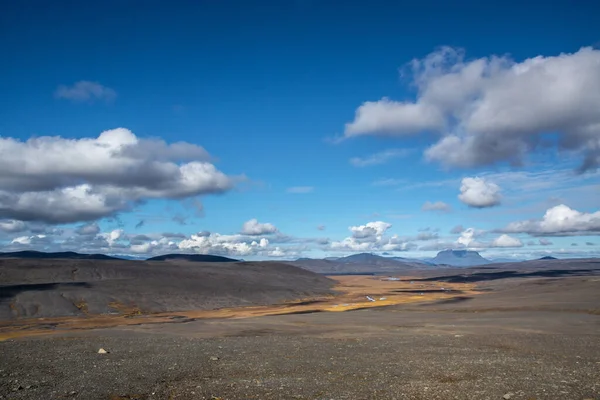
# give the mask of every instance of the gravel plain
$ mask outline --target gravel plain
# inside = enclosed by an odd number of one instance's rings
[[[499,279],[482,283],[489,292],[461,301],[401,305],[348,312],[286,315],[255,318],[201,320],[71,332],[0,342],[0,398],[5,399],[311,399],[317,400],[344,399],[523,399],[600,399],[600,277],[594,268],[587,271],[565,277],[536,277]],[[106,349],[108,354],[97,354],[100,348]]]

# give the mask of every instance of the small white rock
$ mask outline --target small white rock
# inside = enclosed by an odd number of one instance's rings
[[[98,350],[98,354],[106,354],[109,352],[105,350],[106,349],[101,348]]]

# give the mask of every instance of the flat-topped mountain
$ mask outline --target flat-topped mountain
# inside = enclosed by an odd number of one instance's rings
[[[460,267],[466,267],[478,265],[483,265],[492,263],[491,261],[481,256],[478,252],[469,250],[455,250],[447,249],[449,250],[440,251],[431,261],[438,265],[442,264]]]

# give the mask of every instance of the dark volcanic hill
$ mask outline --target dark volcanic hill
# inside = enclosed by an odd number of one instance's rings
[[[445,250],[439,252],[431,261],[439,265],[447,265],[459,267],[468,267],[472,266],[489,264],[492,262],[484,258],[476,251],[464,250]]]
[[[272,304],[330,294],[334,282],[326,277],[282,263],[268,262],[191,263],[186,261],[151,261],[47,259],[0,259],[0,320],[21,317],[46,317],[109,313],[138,309],[144,312],[178,311],[193,309],[213,309],[227,307]]]
[[[557,260],[557,258],[555,257],[549,256],[545,256],[538,259],[541,260]]]
[[[344,257],[320,259],[313,259],[303,258],[287,263],[315,272],[322,274],[364,273],[390,273],[415,269],[427,268],[429,267],[426,263],[418,261],[404,261],[389,257],[385,257],[368,253],[360,253]]]
[[[371,253],[359,253],[343,257],[339,257],[334,261],[345,263],[364,263],[375,264],[389,261],[389,259],[385,257],[376,255]]]
[[[170,261],[177,260],[181,261],[204,262],[236,262],[240,260],[238,260],[220,256],[200,254],[167,254],[165,255],[157,256],[147,259],[147,261]]]
[[[31,251],[8,252],[0,252],[0,258],[9,258],[32,259],[60,259],[83,260],[122,260],[119,258],[101,254],[82,254],[74,252],[45,252]]]

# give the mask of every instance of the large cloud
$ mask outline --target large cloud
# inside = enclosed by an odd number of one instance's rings
[[[209,161],[209,155],[202,147],[182,142],[168,144],[161,140],[138,138],[128,129],[119,128],[103,132],[96,138],[68,139],[57,137],[42,137],[30,139],[24,142],[9,138],[0,138],[0,218],[8,218],[26,221],[41,221],[49,223],[65,223],[81,221],[89,221],[125,210],[135,203],[155,198],[180,199],[200,195],[225,192],[233,187],[234,179],[217,170]]]
[[[590,213],[580,212],[565,205],[561,204],[547,210],[542,218],[515,222],[509,224],[500,232],[513,233],[525,233],[536,236],[561,236],[584,235],[595,235],[600,233],[600,211]]]
[[[462,180],[460,189],[461,193],[458,197],[463,203],[471,207],[480,208],[492,207],[500,204],[501,198],[500,187],[497,185],[482,178],[474,177],[476,178],[465,178]]]
[[[594,169],[600,165],[600,56],[600,50],[587,47],[574,53],[548,57],[540,56],[517,62],[506,56],[492,56],[468,61],[461,50],[445,47],[420,60],[413,60],[410,66],[412,79],[418,91],[416,102],[396,102],[388,99],[366,102],[357,109],[354,121],[346,125],[344,136],[373,135],[401,136],[434,130],[443,134],[442,138],[425,152],[426,159],[455,167],[469,167],[494,164],[499,162],[522,163],[528,152],[542,144],[544,134],[554,133],[558,135],[558,147],[563,150],[574,150],[581,153],[581,170]]]

